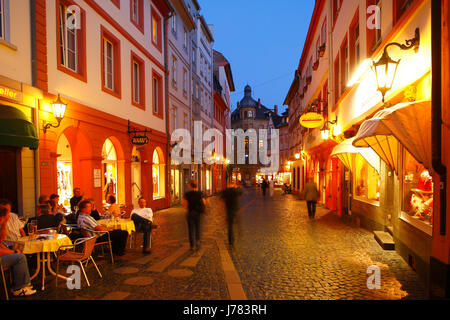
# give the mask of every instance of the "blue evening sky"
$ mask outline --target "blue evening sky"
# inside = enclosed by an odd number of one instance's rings
[[[242,100],[244,88],[248,83],[252,88],[252,95],[255,100],[261,97],[261,103],[270,109],[278,104],[280,110],[284,110],[283,103],[294,77],[294,72],[297,68],[307,33],[314,6],[315,0],[279,0],[275,1],[263,0],[198,0],[201,7],[201,13],[205,18],[207,23],[214,25],[214,49],[222,53],[230,63],[233,75],[236,91],[231,94],[232,110],[236,108],[237,102]]]

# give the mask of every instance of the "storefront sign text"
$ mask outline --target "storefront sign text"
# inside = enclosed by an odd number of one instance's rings
[[[146,136],[133,136],[131,140],[132,144],[135,145],[145,145],[149,143],[149,138]]]
[[[0,97],[5,98],[16,101],[21,102],[22,100],[22,93],[18,91],[8,88],[9,87],[0,86]]]

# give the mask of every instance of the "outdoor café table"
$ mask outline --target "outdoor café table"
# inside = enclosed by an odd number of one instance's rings
[[[130,219],[119,219],[118,221],[115,219],[103,219],[97,221],[99,224],[110,229],[117,230],[122,230],[127,231],[129,235],[133,232],[135,232],[135,226],[134,222]]]
[[[50,264],[51,260],[50,253],[58,251],[59,247],[65,245],[72,245],[72,241],[65,235],[61,234],[57,234],[54,236],[48,235],[42,234],[44,235],[38,235],[34,240],[30,240],[28,236],[19,238],[16,242],[15,247],[21,249],[24,254],[37,254],[37,268],[35,273],[30,279],[34,279],[39,273],[41,268],[40,263],[42,260],[42,290],[46,289],[45,288],[45,262],[47,262],[47,267],[50,273],[56,276],[56,273],[52,269]],[[57,276],[67,281],[67,278],[60,275]],[[42,237],[41,239],[37,240],[38,237]]]

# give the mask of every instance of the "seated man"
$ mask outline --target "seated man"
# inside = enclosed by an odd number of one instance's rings
[[[17,249],[13,251],[7,247],[3,243],[6,233],[6,227],[9,217],[7,209],[4,207],[0,207],[0,254],[2,266],[11,269],[13,280],[13,292],[14,296],[27,296],[35,294],[36,292],[31,285],[30,278],[26,256]]]
[[[80,202],[83,200],[83,196],[79,187],[75,187],[73,191],[73,196],[70,200],[71,212],[77,213],[77,207],[78,207]]]
[[[19,238],[26,236],[26,234],[23,228],[24,227],[17,214],[11,212],[12,203],[6,199],[0,199],[0,208],[5,208],[9,217],[6,227],[5,244],[11,247]]]
[[[40,214],[37,218],[37,229],[40,230],[50,228],[56,228],[60,225],[59,224],[58,220],[54,214],[53,216],[50,212],[50,208],[46,205],[39,205],[39,208]]]
[[[96,242],[104,242],[108,240],[107,233],[99,237],[97,233],[93,233],[88,230],[89,229],[96,231],[109,231],[110,237],[112,244],[112,249],[113,253],[119,256],[123,256],[125,254],[125,250],[128,234],[128,232],[123,230],[111,230],[103,226],[99,225],[95,219],[91,217],[92,205],[90,201],[84,200],[79,205],[79,211],[80,211],[77,222],[79,228],[86,230],[89,234],[89,236],[94,236],[98,237]]]
[[[146,199],[143,197],[141,197],[138,202],[139,204],[139,208],[135,209],[131,212],[131,219],[135,222],[135,227],[143,232],[143,253],[146,254],[150,253],[150,248],[149,250],[151,232],[153,220],[153,213],[151,208],[146,208]]]

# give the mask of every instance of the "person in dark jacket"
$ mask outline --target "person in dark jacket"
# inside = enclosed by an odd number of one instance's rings
[[[304,188],[305,199],[307,203],[308,213],[309,218],[313,219],[315,218],[316,206],[317,201],[319,196],[319,192],[317,188],[317,186],[314,182],[312,178],[308,178],[308,181]]]
[[[40,230],[50,228],[56,228],[60,225],[59,224],[57,217],[54,215],[50,214],[50,210],[48,206],[44,205],[40,205],[40,214],[37,218],[37,229]]]
[[[266,194],[266,190],[268,186],[268,185],[267,181],[263,178],[263,180],[261,186],[263,194],[264,198]]]
[[[206,201],[202,193],[198,189],[196,181],[192,180],[188,186],[190,191],[186,192],[184,196],[183,205],[187,210],[187,219],[189,236],[190,246],[190,250],[198,250],[200,246],[200,227],[201,217],[203,214],[205,209]]]
[[[239,211],[239,200],[242,195],[242,189],[238,187],[233,183],[230,187],[224,190],[220,194],[220,196],[223,200],[225,205],[227,221],[228,231],[228,235],[229,245],[233,245],[234,241],[233,224],[235,220],[237,212]]]

